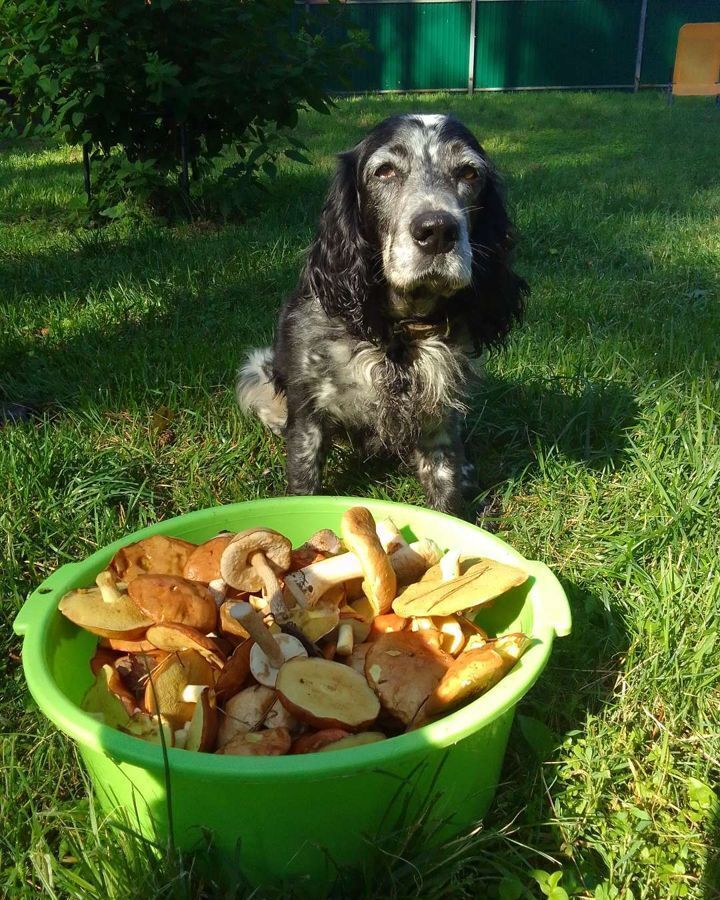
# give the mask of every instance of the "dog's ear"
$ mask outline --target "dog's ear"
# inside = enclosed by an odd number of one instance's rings
[[[496,172],[490,168],[483,192],[478,199],[478,206],[471,230],[470,238],[473,256],[473,275],[470,289],[461,293],[465,316],[477,352],[501,344],[515,321],[521,320],[526,296],[530,292],[527,283],[510,269],[509,256],[514,244],[514,232],[505,205],[501,182]]]
[[[339,155],[337,170],[322,212],[318,232],[310,250],[304,273],[304,288],[319,300],[327,316],[342,317],[351,333],[363,338],[373,337],[378,327],[373,322],[374,304],[369,302],[371,292],[377,288],[377,273],[373,272],[374,253],[364,234],[358,180],[358,154],[356,150]]]

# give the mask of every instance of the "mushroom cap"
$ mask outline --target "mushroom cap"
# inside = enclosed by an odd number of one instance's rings
[[[252,528],[235,535],[222,554],[220,564],[221,577],[232,587],[244,591],[256,592],[262,589],[263,581],[250,563],[250,557],[256,552],[261,552],[276,573],[283,574],[290,568],[292,556],[292,544],[284,535],[271,529],[263,528]]]
[[[134,641],[143,637],[153,619],[139,609],[129,596],[123,594],[117,601],[109,602],[105,601],[99,588],[72,590],[63,596],[58,607],[59,611],[73,623],[94,634],[108,638],[120,638]]]
[[[397,578],[389,557],[383,549],[377,534],[374,520],[369,510],[363,507],[352,507],[343,514],[341,528],[343,540],[349,550],[356,555],[362,568],[371,601],[376,614],[389,611],[397,592]]]
[[[523,570],[489,559],[484,559],[470,567],[462,576],[445,581],[419,582],[408,586],[394,601],[393,609],[397,614],[405,617],[430,616],[448,616],[472,608],[484,605],[512,588],[525,582],[528,576]]]
[[[167,537],[163,535],[154,535],[123,547],[114,556],[109,567],[121,581],[128,583],[140,574],[157,574],[182,575],[187,560],[197,547],[193,544],[178,538]]]
[[[195,547],[188,557],[181,575],[187,579],[207,583],[220,578],[220,561],[222,554],[228,545],[233,540],[234,534],[221,534]]]
[[[181,650],[194,649],[207,659],[214,666],[220,670],[226,662],[225,656],[216,641],[194,628],[173,623],[159,623],[150,627],[146,634],[146,639],[161,651],[172,652]]]
[[[131,599],[142,612],[152,619],[153,623],[171,623],[188,626],[196,629],[204,634],[214,630],[217,622],[217,608],[212,592],[202,583],[188,580],[178,576],[147,574],[137,576],[128,587],[128,593]]]

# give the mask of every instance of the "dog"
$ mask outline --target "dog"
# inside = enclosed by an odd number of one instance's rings
[[[235,391],[242,411],[255,413],[269,429],[285,438],[288,492],[307,495],[321,492],[323,464],[333,438],[349,433],[368,453],[391,453],[414,466],[431,508],[462,515],[465,493],[473,489],[473,469],[465,458],[462,429],[474,358],[502,344],[514,322],[521,320],[528,286],[510,267],[509,257],[514,241],[498,174],[482,147],[466,127],[450,116],[405,114],[383,120],[351,151],[339,154],[337,169],[297,288],[280,313],[273,347],[251,351],[240,370]]]

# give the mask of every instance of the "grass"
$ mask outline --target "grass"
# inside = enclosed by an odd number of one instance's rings
[[[234,409],[231,380],[243,348],[269,339],[277,310],[292,286],[316,219],[335,151],[348,147],[382,116],[402,110],[453,111],[475,129],[507,178],[512,209],[522,236],[517,263],[534,288],[526,326],[514,334],[507,351],[489,360],[485,389],[469,417],[470,452],[478,464],[500,535],[528,556],[545,561],[559,574],[570,596],[575,620],[574,635],[558,643],[550,667],[519,709],[495,806],[481,829],[435,855],[416,846],[354,893],[368,897],[595,897],[599,900],[720,896],[718,799],[713,789],[720,775],[719,615],[720,611],[720,352],[720,185],[717,167],[720,117],[709,101],[685,100],[668,109],[660,95],[580,94],[390,97],[343,100],[330,118],[307,114],[300,125],[315,166],[285,165],[262,214],[241,227],[116,225],[98,233],[78,233],[64,226],[64,206],[83,186],[77,151],[27,143],[5,146],[0,155],[1,399],[34,408],[36,416],[7,422],[0,430],[0,486],[3,704],[0,708],[0,896],[217,898],[225,895],[186,858],[162,858],[132,835],[108,829],[92,806],[72,747],[39,715],[26,695],[12,619],[28,591],[52,570],[148,522],[208,505],[283,492],[282,447]],[[344,453],[333,458],[327,490],[421,502],[418,483],[404,471],[362,467]]]

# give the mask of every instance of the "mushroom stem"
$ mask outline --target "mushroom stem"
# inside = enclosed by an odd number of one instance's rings
[[[189,703],[197,703],[203,691],[207,689],[207,685],[189,684],[183,689],[181,696],[181,701]]]
[[[346,553],[338,556],[326,558],[285,576],[285,584],[290,593],[299,604],[306,607],[316,605],[322,596],[331,588],[341,582],[363,577],[363,571],[359,558],[353,553]],[[431,565],[435,564],[440,558],[440,552],[434,542],[428,539],[423,539],[399,549],[388,557],[400,584],[415,580]]]
[[[443,557],[439,560],[439,565],[442,581],[447,581],[456,578],[460,576],[460,551],[456,549],[452,549],[447,551]]]
[[[228,585],[222,578],[212,579],[208,584],[208,587],[212,594],[219,609],[226,598]]]
[[[389,556],[400,549],[408,546],[408,543],[402,535],[393,520],[389,517],[376,523],[376,532],[383,548]]]
[[[354,642],[354,633],[352,627],[349,623],[344,623],[339,626],[337,639],[336,654],[339,656],[350,656],[353,650]]]
[[[262,552],[256,552],[250,556],[249,561],[251,565],[263,582],[263,595],[266,599],[274,619],[280,626],[290,621],[289,613],[283,599],[282,587],[275,572]]]
[[[105,570],[96,575],[96,586],[100,589],[104,603],[114,603],[122,599],[123,596],[116,585],[112,575],[109,570]]]
[[[275,639],[263,622],[261,615],[255,611],[249,603],[237,602],[228,611],[245,629],[258,646],[262,649],[272,664],[278,668],[284,664],[284,656],[280,647]]]

